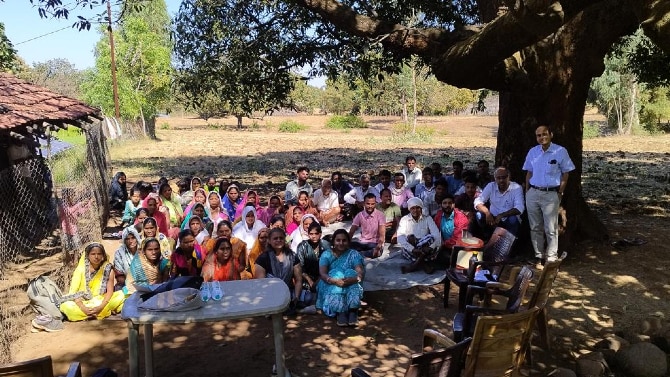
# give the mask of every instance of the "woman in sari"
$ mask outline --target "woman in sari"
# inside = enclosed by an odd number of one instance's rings
[[[295,255],[287,246],[285,241],[286,235],[282,229],[275,228],[269,231],[269,245],[265,252],[258,257],[255,263],[255,278],[259,279],[273,277],[283,280],[290,290],[292,305],[294,308],[300,296],[302,289],[302,273],[299,261]]]
[[[322,310],[324,314],[330,317],[337,317],[337,326],[358,326],[358,312],[363,294],[363,289],[361,284],[365,271],[363,258],[359,252],[349,248],[350,238],[348,232],[344,229],[337,229],[333,235],[333,244],[331,248],[322,253],[319,262],[320,279],[317,285],[317,297],[316,308]]]
[[[213,227],[216,227],[220,221],[229,219],[227,212],[222,206],[222,199],[217,191],[210,191],[208,195],[207,202],[207,208],[209,212],[209,216],[213,223]]]
[[[193,200],[195,192],[202,187],[202,183],[199,177],[193,177],[190,181],[189,190],[181,194],[181,203],[183,207],[185,207],[190,204]]]
[[[152,217],[148,217],[143,220],[142,226],[141,239],[142,241],[149,238],[156,238],[159,242],[161,252],[164,258],[169,261],[172,250],[172,245],[168,237],[158,231],[157,224],[156,220]]]
[[[251,206],[246,206],[242,213],[242,220],[233,227],[233,235],[246,243],[247,249],[247,258],[254,245],[259,232],[261,229],[265,228],[265,224],[257,220],[255,209]]]
[[[115,291],[124,289],[125,285],[126,277],[129,272],[130,264],[137,252],[140,240],[140,236],[135,227],[133,226],[129,226],[122,231],[121,244],[114,254],[113,265],[116,280],[116,284],[114,288]]]
[[[299,244],[304,241],[309,239],[308,232],[309,226],[313,223],[318,221],[315,215],[310,214],[306,214],[301,217],[300,226],[294,230],[292,234],[290,235],[291,239],[291,244],[290,248],[295,252],[297,249]]]
[[[204,254],[200,246],[196,241],[194,234],[190,229],[180,231],[179,236],[179,245],[171,255],[170,264],[170,277],[172,278],[180,276],[199,276],[203,263]],[[197,217],[192,218],[196,219]]]
[[[316,216],[319,212],[311,205],[311,201],[309,198],[309,194],[305,191],[301,191],[298,196],[297,206],[290,206],[286,213],[286,223],[290,224],[295,208],[300,208],[303,216],[309,214]]]
[[[113,267],[108,261],[103,245],[99,243],[89,243],[86,248],[73,274],[68,295],[62,297],[60,307],[61,312],[65,314],[69,321],[80,321],[88,319],[102,319],[120,311],[125,299],[124,293],[120,291],[114,292],[114,272]]]
[[[193,199],[188,204],[184,210],[184,214],[191,212],[193,207],[197,204],[201,204],[206,208],[208,207],[207,198],[207,194],[204,189],[201,188],[196,190],[193,196]]]
[[[210,236],[209,232],[205,229],[200,216],[194,215],[189,218],[187,228],[183,230],[190,230],[194,236],[195,242],[199,245],[205,245],[208,240],[209,240]]]
[[[278,195],[274,195],[270,197],[267,208],[262,208],[259,212],[257,209],[257,213],[260,220],[264,222],[267,226],[271,226],[271,221],[275,216],[284,214],[284,208],[281,199]]]
[[[162,201],[158,195],[154,193],[150,193],[142,202],[142,208],[146,208],[148,211],[148,216],[154,218],[160,232],[161,233],[167,235],[169,230],[169,223],[168,218],[165,214],[169,212],[167,208],[163,205]]]
[[[128,199],[128,194],[126,186],[126,177],[125,173],[121,172],[117,172],[113,178],[110,185],[109,194],[110,205],[111,209],[119,210],[123,209]]]
[[[242,217],[242,213],[245,207],[251,206],[255,209],[256,213],[258,219],[262,221],[259,216],[260,211],[263,209],[260,204],[260,199],[257,194],[257,192],[252,190],[248,190],[244,195],[241,201],[236,210],[235,219],[238,219]]]
[[[213,222],[208,216],[205,206],[200,203],[197,203],[191,207],[190,211],[187,212],[184,220],[181,226],[181,230],[188,229],[189,227],[191,217],[195,216],[199,217],[203,227],[207,232],[209,237],[210,230],[213,230]],[[196,232],[196,236],[198,235]]]
[[[242,200],[239,189],[235,184],[231,184],[227,189],[222,201],[223,201],[223,206],[228,214],[230,222],[234,222],[236,220],[235,215],[238,208]]]
[[[162,256],[159,240],[155,238],[146,238],[142,241],[139,254],[138,252],[131,262],[130,269],[130,275],[127,281],[128,292],[132,294],[135,290],[135,285],[140,286],[148,286],[162,283],[168,280],[170,270],[168,260]]]
[[[292,206],[287,212],[285,220],[286,227],[284,228],[289,236],[300,226],[300,222],[302,218],[303,214],[302,209],[296,206]],[[288,218],[290,213],[290,219]]]
[[[169,211],[169,219],[170,227],[179,227],[183,220],[184,214],[181,204],[181,200],[179,196],[175,193],[173,191],[171,187],[167,182],[159,186],[159,197],[163,204]]]
[[[214,250],[207,258],[202,270],[202,276],[205,282],[218,281],[222,281],[241,280],[239,260],[233,257],[233,247],[231,241],[225,237],[219,237],[214,244]]]
[[[285,231],[286,233],[286,227],[285,218],[283,215],[279,214],[280,215],[276,215],[271,219],[269,225],[268,223],[269,228],[279,228]]]
[[[246,268],[251,274],[253,276],[255,276],[255,262],[260,255],[267,249],[269,237],[269,228],[262,228],[258,233],[256,241],[249,254],[248,260]]]
[[[238,260],[238,266],[240,266],[240,275],[243,280],[252,278],[251,272],[244,270],[247,263],[247,246],[245,242],[233,236],[233,226],[229,220],[223,220],[218,225],[215,233],[215,237],[208,240],[205,246],[205,253],[207,256],[215,250],[216,241],[220,238],[226,238],[230,240],[233,249],[232,252],[233,258]]]

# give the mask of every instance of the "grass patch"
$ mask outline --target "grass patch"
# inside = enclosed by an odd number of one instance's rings
[[[78,128],[71,126],[66,129],[59,129],[56,133],[55,137],[59,140],[74,145],[86,145],[86,137],[84,133]]]
[[[162,122],[159,127],[162,130],[169,130],[170,128],[170,127],[169,123],[165,122]]]
[[[86,145],[78,145],[53,157],[51,160],[50,168],[52,173],[53,180],[55,184],[66,184],[72,182],[75,177],[83,177],[86,172]]]
[[[325,125],[326,128],[337,129],[349,129],[364,128],[368,128],[367,123],[360,117],[353,115],[335,115],[328,119]]]
[[[402,123],[397,123],[392,126],[392,135],[390,138],[392,142],[397,143],[432,143],[433,139],[437,133],[435,128],[430,126],[417,126],[413,133],[413,126],[407,123],[401,122]]]
[[[586,122],[583,127],[583,137],[584,139],[588,139],[595,138],[601,136],[601,132],[600,127],[597,123],[587,122]]]
[[[297,133],[306,130],[307,128],[306,126],[297,122],[290,120],[286,120],[281,122],[278,126],[278,131],[280,132],[291,133]]]

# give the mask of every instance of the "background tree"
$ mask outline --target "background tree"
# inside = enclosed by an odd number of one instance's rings
[[[80,87],[84,79],[85,72],[76,68],[74,64],[65,59],[58,58],[42,62],[33,63],[31,67],[26,66],[18,75],[21,78],[31,82],[48,88],[54,92],[59,93],[72,98],[82,99],[82,94]]]
[[[167,102],[171,93],[171,78],[172,74],[171,59],[170,20],[164,0],[152,0],[143,3],[141,8],[128,8],[119,28],[114,32],[116,56],[118,89],[121,117],[128,120],[139,120],[145,130],[154,130],[156,111]],[[112,89],[110,46],[107,31],[102,27],[100,30],[101,38],[95,49],[96,60],[95,66],[87,75],[82,87],[85,101],[102,108],[105,113],[112,114],[114,109]]]
[[[0,21],[0,72],[12,72],[17,70],[18,66],[18,57],[11,41],[6,37],[4,24]]]

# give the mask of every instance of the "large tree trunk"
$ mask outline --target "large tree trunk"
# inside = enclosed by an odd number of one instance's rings
[[[509,90],[500,92],[499,128],[496,155],[496,165],[504,165],[510,169],[514,181],[524,183],[525,177],[522,167],[528,150],[536,144],[534,133],[537,126],[544,124],[550,126],[554,135],[554,142],[566,148],[576,167],[570,175],[562,203],[560,223],[561,248],[583,239],[604,240],[608,238],[607,230],[602,223],[588,207],[582,195],[581,175],[582,171],[582,150],[583,116],[591,78],[601,73],[604,69],[603,59],[609,48],[617,38],[630,32],[636,26],[631,22],[625,22],[625,10],[602,7],[589,11],[564,26],[552,37],[522,51],[520,55],[521,74],[511,78]],[[618,28],[603,29],[593,26],[602,22],[610,25],[618,23]],[[571,51],[572,53],[557,53],[557,51]],[[592,18],[601,18],[597,24]]]

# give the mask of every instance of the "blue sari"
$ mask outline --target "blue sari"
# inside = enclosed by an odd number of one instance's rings
[[[239,196],[234,205],[228,195],[228,191],[232,188],[238,189],[238,193],[240,192],[238,187],[232,183],[228,188],[225,194],[222,199],[222,207],[225,209],[231,223],[236,220],[235,215],[236,215],[237,207],[241,204],[242,200],[242,195]]]
[[[345,287],[339,287],[333,284],[329,284],[320,279],[317,285],[317,298],[316,307],[322,310],[325,315],[332,317],[341,312],[348,312],[349,309],[354,309],[359,308],[363,294],[363,289],[360,283],[356,283]],[[333,253],[332,250],[328,249],[322,253],[319,262],[319,266],[328,266],[328,275],[333,278],[357,277],[355,266],[364,266],[363,258],[357,250],[349,249],[337,258]]]

